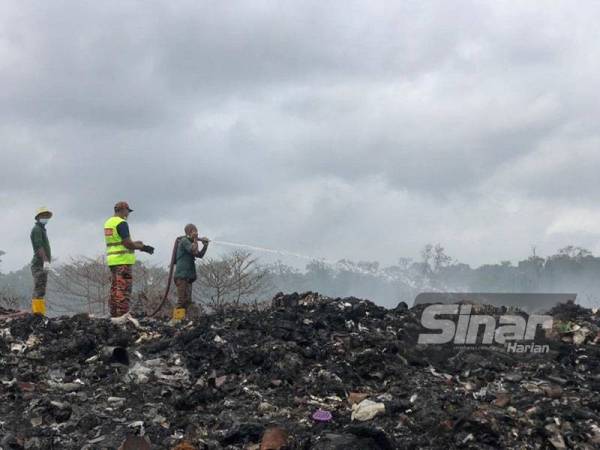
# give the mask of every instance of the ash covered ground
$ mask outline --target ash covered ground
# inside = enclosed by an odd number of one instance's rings
[[[386,309],[365,300],[325,298],[315,293],[277,295],[271,308],[261,311],[231,311],[224,315],[211,315],[173,326],[164,321],[143,318],[118,322],[81,315],[51,319],[0,311],[0,449],[14,449],[281,449],[366,450],[412,448],[463,448],[484,449],[507,448],[600,448],[600,346],[596,345],[600,319],[594,312],[569,303],[553,309],[554,328],[543,333],[535,340],[549,346],[548,354],[512,354],[499,345],[472,350],[449,345],[417,345],[422,307]]]

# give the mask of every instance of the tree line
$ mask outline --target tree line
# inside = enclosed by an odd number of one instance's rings
[[[418,261],[402,257],[394,265],[382,266],[377,262],[356,262],[343,259],[332,265],[316,260],[309,262],[303,270],[279,262],[263,265],[258,258],[246,251],[235,251],[217,258],[205,258],[198,263],[198,281],[194,284],[193,297],[198,307],[206,311],[224,312],[227,308],[251,305],[258,307],[277,292],[294,292],[315,291],[334,297],[352,296],[370,299],[383,306],[392,307],[402,300],[410,305],[418,293],[428,291],[511,292],[565,292],[578,294],[578,302],[587,306],[594,306],[600,304],[600,259],[582,247],[568,246],[545,258],[533,254],[516,264],[506,261],[473,268],[450,257],[441,245],[428,244],[423,250]],[[110,286],[110,273],[102,257],[93,258],[77,257],[56,266],[50,276],[47,299],[49,309],[52,314],[70,314],[81,312],[107,316],[107,302]],[[152,312],[162,300],[168,278],[168,269],[139,262],[134,267],[134,292],[131,306],[134,312]],[[20,270],[0,275],[0,306],[28,308],[31,291],[31,276],[29,265]],[[175,293],[173,288],[163,313],[167,316],[174,301]]]

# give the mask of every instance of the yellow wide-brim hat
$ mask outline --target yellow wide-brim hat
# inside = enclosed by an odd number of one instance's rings
[[[39,207],[36,212],[35,218],[36,220],[39,216],[40,215],[44,213],[49,213],[51,218],[53,214],[47,207]]]

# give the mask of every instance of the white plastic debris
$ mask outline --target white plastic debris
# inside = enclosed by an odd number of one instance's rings
[[[132,317],[130,313],[129,312],[117,318],[112,318],[110,319],[113,324],[122,325],[126,324],[128,321],[132,323],[136,328],[141,329],[143,328],[139,325],[139,321]]]
[[[142,421],[134,421],[127,426],[130,428],[139,428],[139,436],[142,436],[142,438],[145,434],[144,422]]]
[[[127,375],[131,381],[141,384],[145,384],[149,381],[149,377],[153,370],[145,366],[138,362],[134,366],[134,367],[130,369]]]
[[[48,382],[48,386],[55,389],[60,390],[67,393],[71,392],[75,392],[81,390],[82,386],[82,384],[73,382],[74,383],[66,383],[54,382],[50,380]]]
[[[14,343],[12,344],[11,345],[11,351],[16,352],[22,352],[25,348],[26,347],[22,344],[18,343]]]
[[[36,346],[41,342],[40,338],[32,334],[33,335],[30,335],[26,342],[26,346],[31,348]]]
[[[466,442],[474,441],[474,435],[471,433],[467,435],[462,441],[463,444],[468,443]]]
[[[385,404],[371,401],[372,400],[365,399],[361,403],[353,405],[352,408],[351,420],[363,421],[367,421],[372,419],[378,415],[385,413]]]
[[[591,424],[590,427],[593,434],[592,439],[592,443],[596,444],[600,444],[600,428],[599,426],[595,424]]]
[[[377,400],[381,401],[379,402],[391,401],[393,400],[393,396],[392,395],[388,393],[385,393],[378,396],[377,395]]]
[[[576,330],[573,336],[573,340],[574,344],[579,346],[580,345],[584,343],[588,335],[591,334],[591,330],[586,327],[583,327]]]

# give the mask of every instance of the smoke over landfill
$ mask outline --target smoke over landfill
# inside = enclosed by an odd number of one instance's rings
[[[552,293],[572,293],[577,295],[577,302],[585,307],[598,307],[600,303],[600,282],[597,276],[600,259],[586,249],[568,246],[546,257],[532,254],[517,263],[506,261],[474,267],[455,260],[439,244],[425,246],[418,259],[401,258],[397,264],[387,266],[374,262],[344,260],[334,261],[315,259],[311,256],[237,243],[214,241],[211,251],[223,256],[210,256],[197,266],[201,275],[209,268],[230,260],[232,253],[246,256],[253,264],[248,271],[260,279],[253,291],[242,300],[247,303],[270,298],[277,292],[305,292],[313,289],[333,297],[355,296],[370,299],[380,306],[393,307],[401,300],[411,305],[418,294],[426,292]],[[102,315],[107,313],[105,308],[109,285],[105,282],[109,275],[102,256],[93,259],[73,258],[64,263],[58,263],[49,280],[47,299],[50,314],[90,312]],[[0,275],[0,306],[27,309],[33,285],[29,265],[19,270]],[[165,291],[168,272],[164,265],[155,266],[139,262],[138,277],[134,277],[134,297],[157,298]],[[201,276],[194,291],[194,300],[202,304],[214,293],[215,286]],[[67,282],[82,286],[78,289],[70,289],[65,286]],[[218,247],[223,247],[228,250],[221,255]]]

